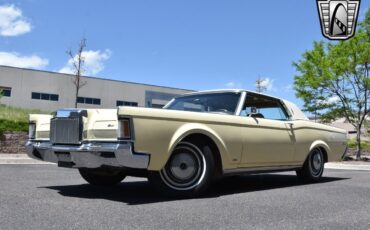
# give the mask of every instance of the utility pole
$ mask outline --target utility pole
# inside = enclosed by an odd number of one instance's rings
[[[267,89],[267,87],[263,85],[263,81],[264,83],[265,79],[263,79],[259,76],[257,80],[256,81],[256,91],[260,93],[266,91]]]

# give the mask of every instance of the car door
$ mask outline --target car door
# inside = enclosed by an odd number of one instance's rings
[[[248,93],[242,112],[241,116],[244,116],[245,121],[245,125],[243,129],[244,144],[242,158],[242,166],[253,166],[260,167],[289,165],[294,160],[295,142],[293,123],[289,120],[289,116],[281,102],[277,99],[263,95]]]

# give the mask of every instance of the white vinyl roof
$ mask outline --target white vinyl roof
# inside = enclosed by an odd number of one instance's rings
[[[289,112],[291,115],[293,120],[309,120],[305,115],[298,107],[298,106],[291,102],[286,100],[282,100],[286,106],[289,111]]]

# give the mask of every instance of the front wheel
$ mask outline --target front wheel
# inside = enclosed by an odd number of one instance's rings
[[[160,172],[154,171],[150,172],[148,176],[149,181],[155,185],[159,190],[169,196],[182,197],[191,197],[199,195],[207,189],[211,182],[214,170],[214,160],[212,152],[208,146],[202,145],[198,145],[188,142],[180,142],[173,151],[170,158],[164,168]]]
[[[299,178],[309,182],[316,182],[320,180],[322,176],[324,169],[324,156],[321,150],[317,148],[314,148],[310,153],[307,159],[302,168],[296,171],[297,175]]]
[[[119,169],[103,168],[97,168],[93,169],[87,168],[80,168],[79,171],[80,175],[89,183],[93,185],[102,186],[111,186],[115,185],[119,183],[124,179],[126,175],[120,170]]]

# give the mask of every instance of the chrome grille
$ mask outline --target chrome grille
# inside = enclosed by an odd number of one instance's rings
[[[50,135],[50,141],[54,144],[80,144],[82,133],[82,126],[80,117],[57,117],[51,120]]]

